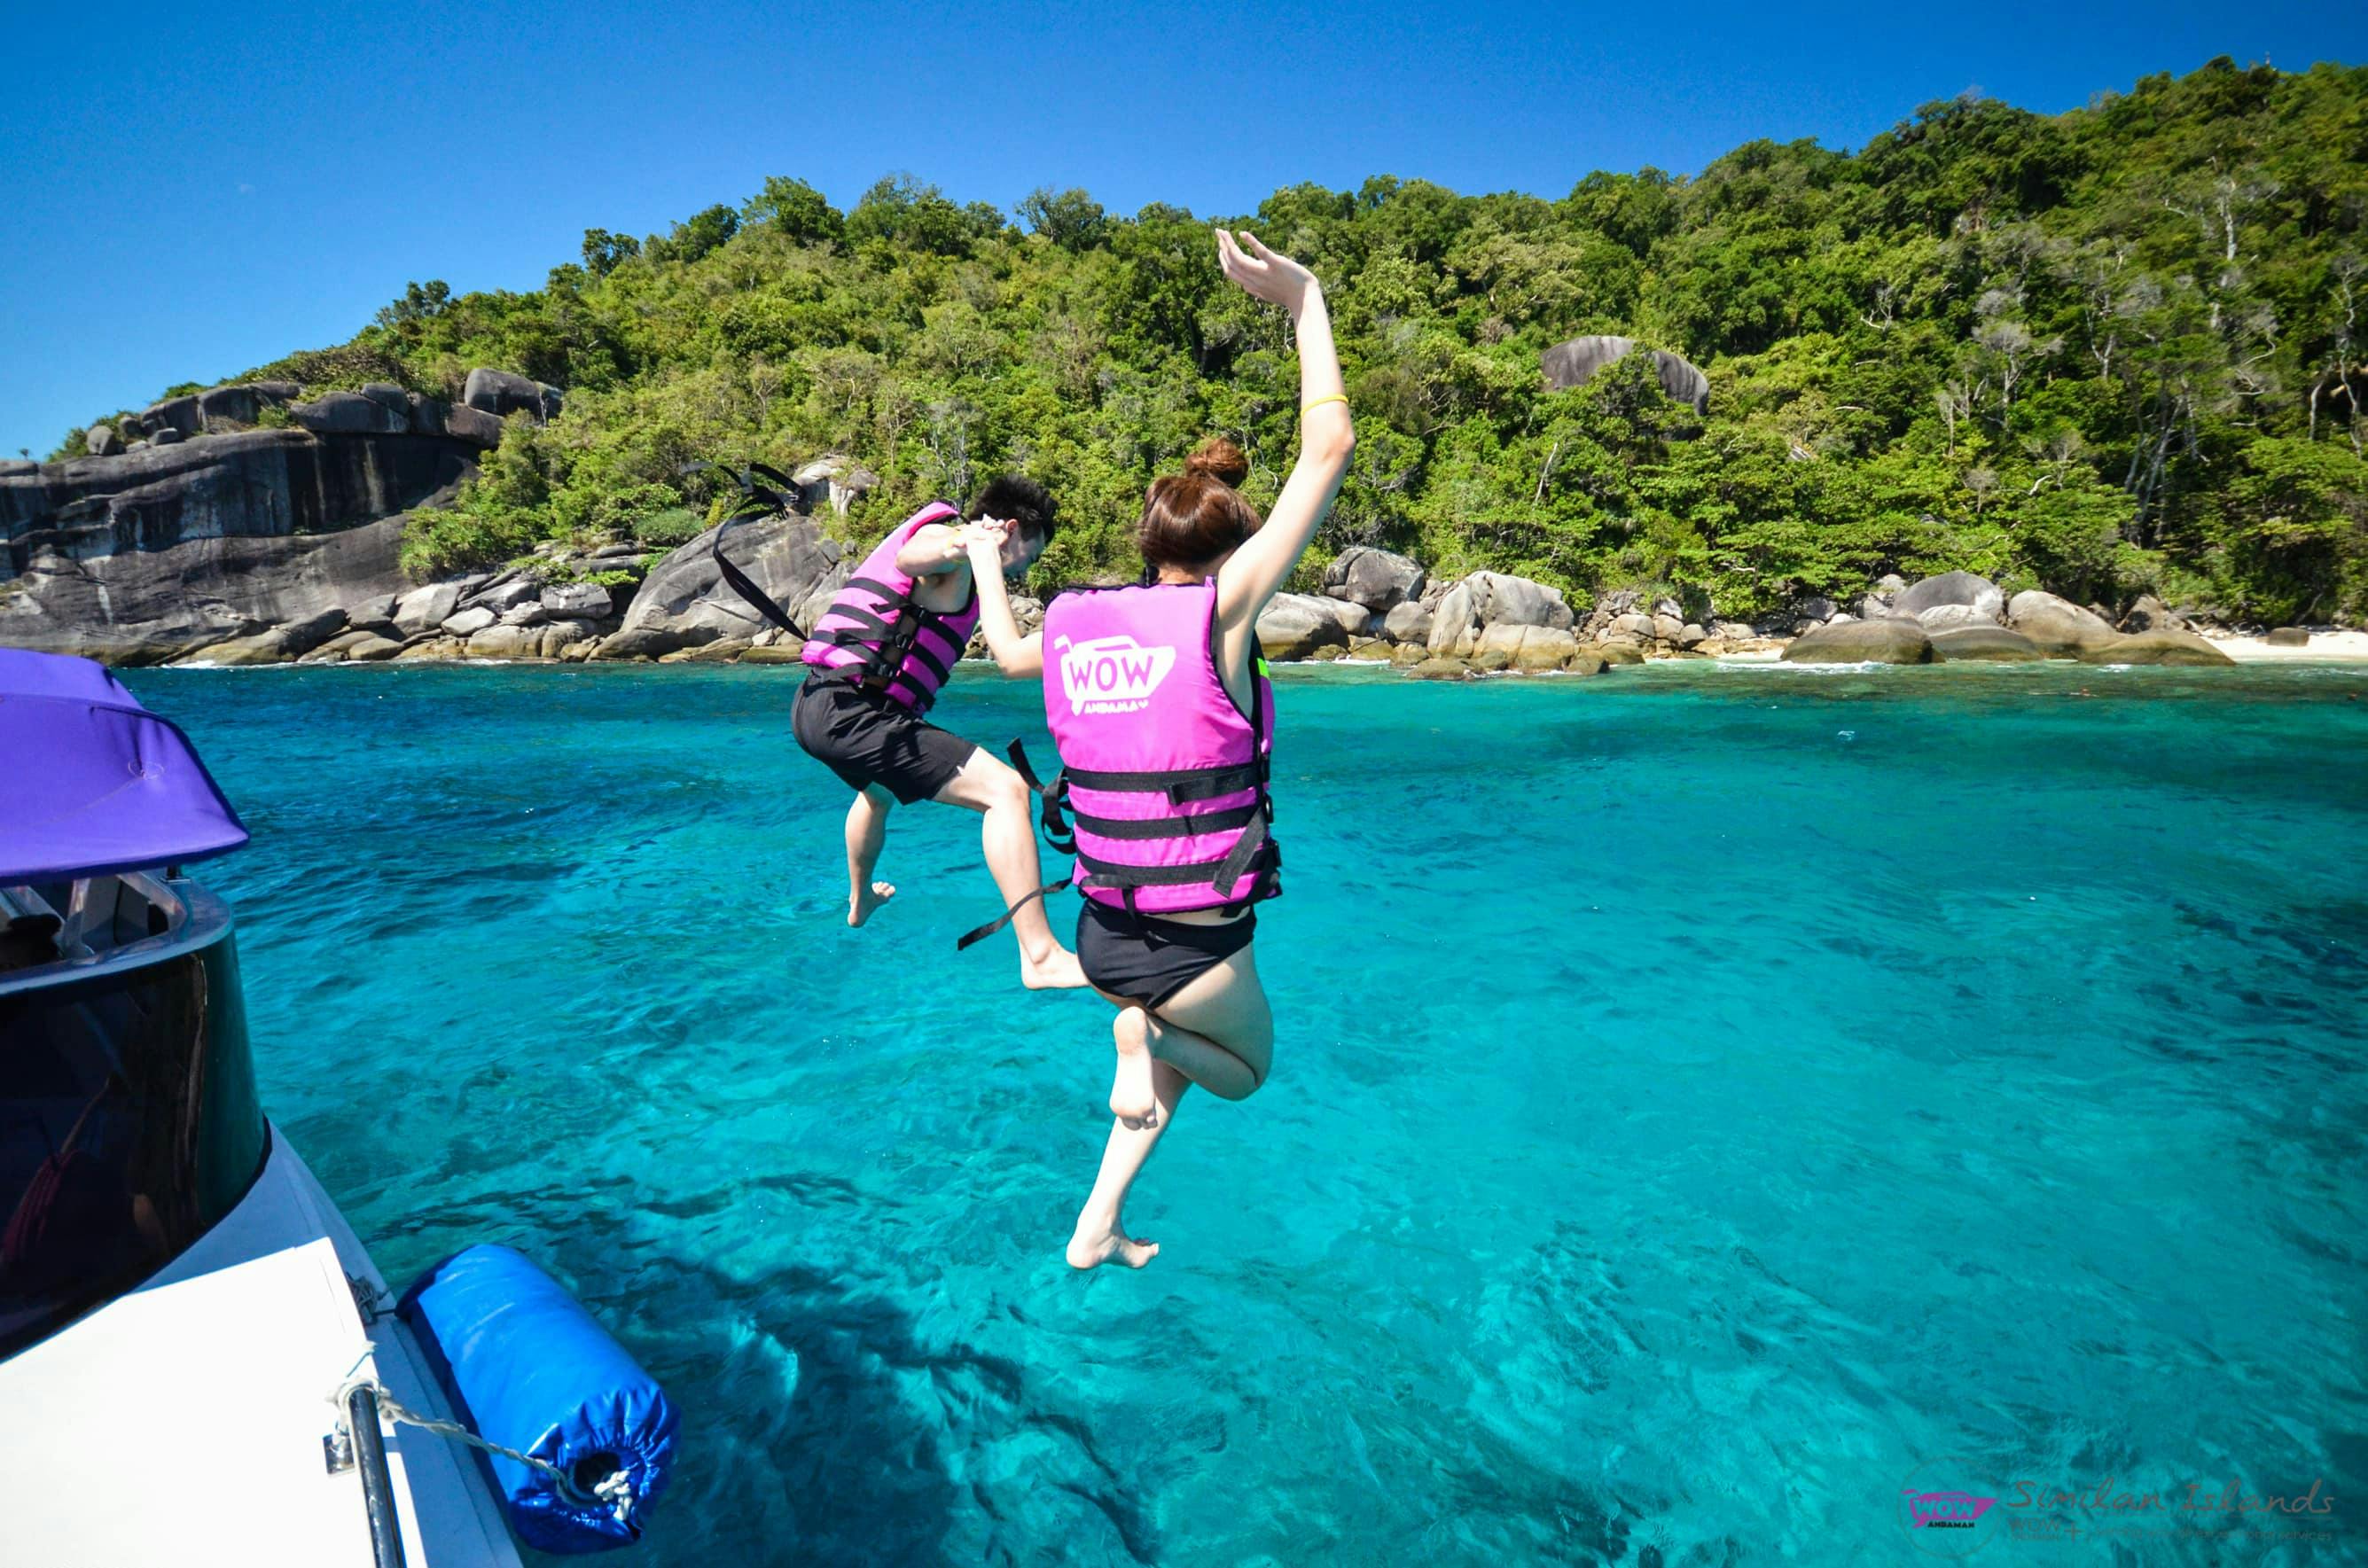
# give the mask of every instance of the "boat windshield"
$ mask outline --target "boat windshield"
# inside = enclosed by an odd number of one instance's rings
[[[0,887],[0,1358],[13,1354],[138,1284],[185,1249],[237,1203],[259,1172],[268,1145],[254,1082],[231,924],[223,905],[192,883],[132,873],[56,884]]]

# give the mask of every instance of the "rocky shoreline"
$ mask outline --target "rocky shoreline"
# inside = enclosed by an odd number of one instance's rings
[[[0,644],[81,654],[111,664],[228,665],[469,660],[798,663],[799,640],[764,622],[721,581],[708,532],[664,553],[629,540],[544,546],[507,568],[413,583],[398,563],[404,525],[411,511],[447,504],[510,419],[541,422],[561,415],[559,392],[521,377],[478,369],[453,403],[383,384],[306,397],[293,381],[242,382],[172,399],[86,435],[89,456],[57,463],[0,462]],[[2212,665],[2236,663],[2195,621],[2148,597],[2119,616],[2034,589],[2012,594],[1966,571],[1909,583],[1889,576],[1848,608],[1814,596],[1752,624],[1690,614],[1676,599],[1621,589],[1581,613],[1553,585],[1487,570],[1443,579],[1409,557],[1358,546],[1334,559],[1315,592],[1278,595],[1257,626],[1269,660],[1383,662],[1418,679],[1467,679],[1500,674],[1592,676],[1646,661],[1750,654],[1798,663],[1908,665],[2072,659],[2093,664]],[[734,524],[724,545],[735,563],[803,625],[810,625],[853,566],[811,511],[842,512],[863,472],[848,459],[826,456],[797,473],[800,512]],[[2271,630],[2262,651],[2312,656],[2314,629]],[[2316,645],[2336,658],[2351,653],[2356,633],[2320,628]],[[1023,628],[1041,619],[1041,605],[1019,599]]]

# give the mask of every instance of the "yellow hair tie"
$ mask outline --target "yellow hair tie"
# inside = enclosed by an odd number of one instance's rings
[[[1328,403],[1338,402],[1345,405],[1349,403],[1348,395],[1344,392],[1325,395],[1317,398],[1304,405],[1301,411],[1303,417],[1315,409]]]

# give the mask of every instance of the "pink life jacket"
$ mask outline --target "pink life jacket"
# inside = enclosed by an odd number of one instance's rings
[[[897,555],[917,529],[933,523],[960,524],[960,516],[952,506],[939,501],[926,506],[894,530],[865,559],[814,624],[803,647],[803,659],[820,675],[835,675],[887,695],[918,713],[929,709],[978,623],[980,611],[974,582],[968,602],[959,610],[945,614],[922,608],[912,597],[916,579],[896,569]]]
[[[1216,662],[1214,581],[1064,593],[1047,608],[1042,629],[1046,714],[1064,767],[1046,791],[1048,828],[1064,804],[1075,813],[1076,883],[1085,897],[1144,913],[1242,907],[1279,893],[1280,852],[1269,834],[1269,762],[1273,734],[1271,688],[1261,659],[1254,671],[1251,710],[1244,714],[1222,681]]]

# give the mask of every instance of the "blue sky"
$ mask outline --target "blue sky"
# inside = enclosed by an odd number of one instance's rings
[[[1162,199],[1205,213],[1246,211],[1274,187],[1305,179],[1349,187],[1375,173],[1558,196],[1592,168],[1693,170],[1759,135],[1854,147],[1929,100],[1971,88],[2036,110],[2059,111],[2158,69],[2185,73],[2218,53],[2289,67],[2368,58],[2368,6],[2318,3],[1993,6],[1546,5],[1187,6],[837,4],[801,8],[723,4],[365,6],[50,8],[0,25],[15,65],[0,104],[0,199],[10,220],[0,253],[0,455],[45,454],[73,423],[151,400],[171,382],[222,379],[294,348],[343,341],[411,279],[445,278],[457,290],[536,287],[593,226],[645,234],[716,200],[738,202],[771,173],[804,176],[844,208],[882,173],[908,169],[960,199],[1011,204],[1038,185],[1083,186],[1115,211]]]

